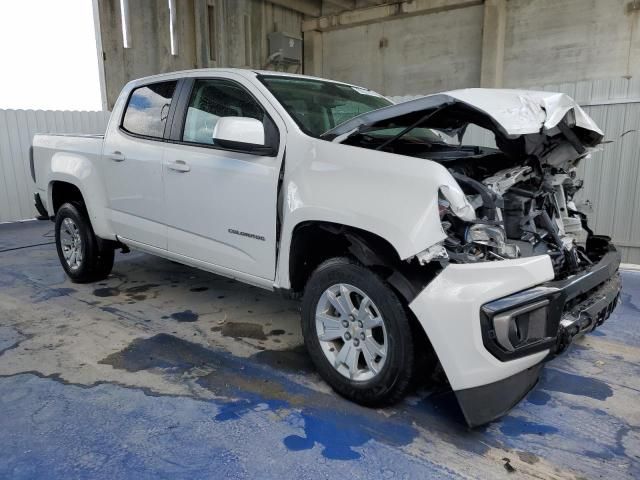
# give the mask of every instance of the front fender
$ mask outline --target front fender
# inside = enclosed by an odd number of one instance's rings
[[[439,193],[441,189],[457,210],[471,209],[462,190],[446,168],[432,161],[371,150],[319,140],[310,140],[302,151],[288,151],[288,159],[293,154],[302,159],[287,167],[282,190],[283,227],[281,239],[281,252],[288,252],[293,231],[298,224],[305,221],[324,221],[353,227],[373,233],[386,240],[393,246],[401,259],[408,259],[446,238],[441,225],[438,206]],[[283,286],[288,287],[288,279],[284,278],[288,269],[282,259],[288,255],[281,255],[279,269]]]

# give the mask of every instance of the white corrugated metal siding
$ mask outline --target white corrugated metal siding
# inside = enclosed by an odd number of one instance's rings
[[[0,222],[15,221],[33,218],[36,213],[33,203],[34,186],[30,175],[29,162],[29,151],[34,133],[68,133],[101,134],[105,131],[109,116],[109,112],[61,111],[24,110],[0,110]]]
[[[596,122],[605,133],[605,141],[609,141],[587,161],[580,164],[579,175],[585,182],[583,189],[576,196],[576,204],[588,214],[590,224],[595,232],[610,235],[621,251],[624,262],[640,264],[640,79],[610,79],[558,84],[529,89],[563,92],[575,99]],[[492,135],[473,127],[465,136],[464,142],[478,145],[495,146]],[[393,101],[405,101],[418,97],[414,96],[392,97]]]
[[[600,151],[594,154],[591,160],[582,164],[579,169],[579,176],[585,180],[584,187],[575,198],[580,209],[585,207],[580,205],[589,202],[593,207],[592,211],[586,211],[596,233],[609,234],[622,252],[623,261],[640,265],[640,168],[640,79],[630,79],[619,78],[569,84],[547,85],[544,90],[567,93],[579,102],[605,133],[605,143]]]

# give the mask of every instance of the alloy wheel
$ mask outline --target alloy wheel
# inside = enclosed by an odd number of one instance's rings
[[[363,291],[352,285],[341,283],[330,286],[324,291],[317,304],[315,316],[316,331],[323,353],[335,370],[352,381],[367,381],[379,374],[387,358],[388,339],[384,319],[376,305]]]

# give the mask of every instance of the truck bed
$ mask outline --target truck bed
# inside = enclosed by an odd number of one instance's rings
[[[44,207],[48,209],[48,182],[51,177],[51,173],[60,170],[69,170],[61,168],[62,166],[77,165],[78,170],[86,167],[86,163],[80,160],[86,160],[91,164],[101,158],[104,135],[92,134],[36,134],[33,139],[30,161],[31,174],[36,186],[36,192],[40,197]]]

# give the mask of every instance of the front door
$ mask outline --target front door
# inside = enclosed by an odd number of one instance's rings
[[[227,116],[255,118],[263,122],[274,135],[279,135],[276,125],[266,111],[245,86],[228,78],[193,79],[185,108],[177,108],[184,118],[175,118],[172,124],[181,126],[179,136],[166,144],[163,172],[164,178],[168,232],[168,251],[229,271],[271,280],[275,278],[277,188],[283,148],[274,156],[264,156],[225,149],[213,141],[213,130],[218,118]]]

